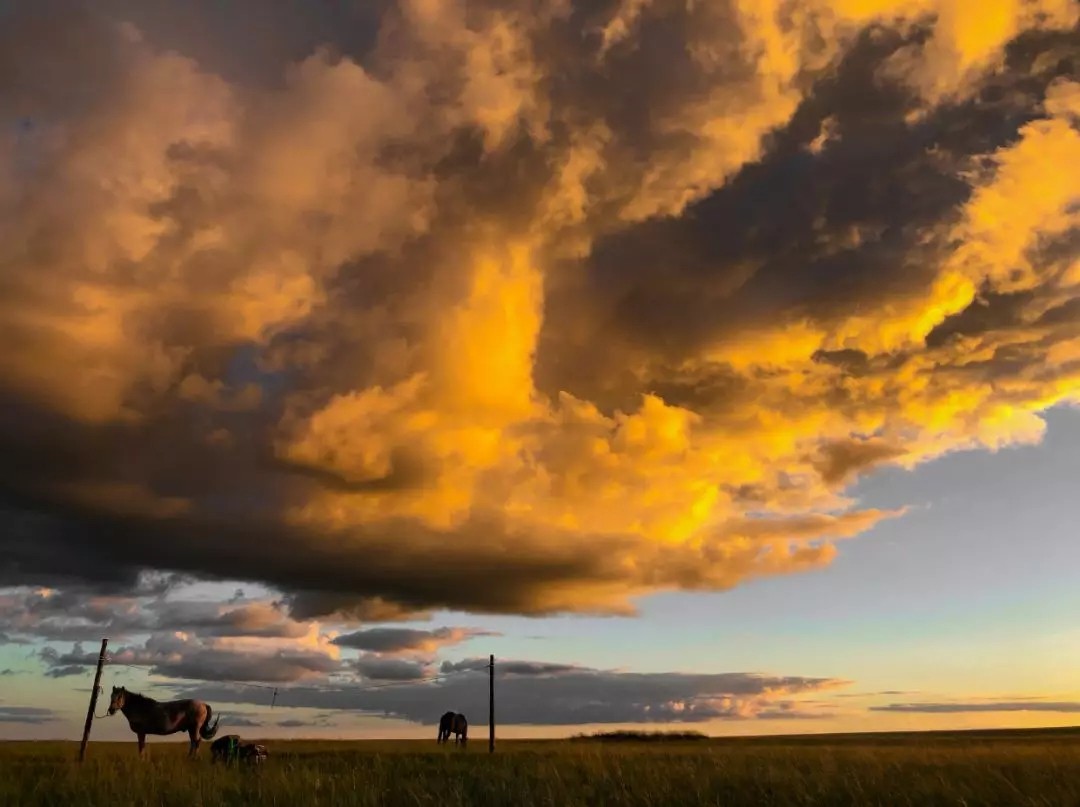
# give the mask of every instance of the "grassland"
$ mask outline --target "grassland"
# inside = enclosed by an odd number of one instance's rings
[[[870,735],[696,741],[683,743],[543,742],[505,742],[489,757],[485,743],[475,741],[466,753],[429,742],[268,742],[273,757],[260,769],[228,769],[210,764],[207,747],[198,761],[187,761],[183,742],[158,739],[145,763],[138,761],[134,743],[95,743],[82,767],[74,761],[78,746],[67,743],[0,743],[0,805],[297,805],[559,805],[879,805],[891,807],[942,805],[1080,805],[1080,730]]]

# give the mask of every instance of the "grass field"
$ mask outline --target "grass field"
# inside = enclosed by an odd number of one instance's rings
[[[207,746],[195,763],[185,759],[186,743],[158,738],[145,762],[138,761],[135,743],[93,743],[85,765],[75,763],[76,743],[0,743],[0,805],[249,805],[559,805],[919,805],[1080,805],[1080,730],[872,735],[712,740],[685,743],[502,742],[496,754],[488,756],[485,742],[474,742],[466,753],[427,742],[267,742],[272,758],[260,769],[228,769],[210,763]]]

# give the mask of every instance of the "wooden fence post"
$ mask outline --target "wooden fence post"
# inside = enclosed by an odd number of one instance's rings
[[[489,753],[493,753],[495,749],[495,698],[494,691],[495,669],[495,658],[493,654],[489,656]]]
[[[103,637],[99,657],[96,672],[80,747],[79,758],[80,763],[84,759],[93,718],[95,713],[98,694],[103,667],[106,657],[106,652],[108,639]]]

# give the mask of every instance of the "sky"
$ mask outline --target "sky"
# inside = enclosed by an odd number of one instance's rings
[[[429,737],[447,708],[487,723],[487,656],[494,654],[500,736],[554,736],[625,727],[747,734],[1070,725],[1080,722],[1080,501],[1080,181],[1080,7],[1070,0],[951,0],[670,1],[633,0],[218,2],[0,0],[0,738],[77,738],[102,636],[110,639],[103,686],[208,701],[232,732],[268,737]],[[132,737],[116,716],[94,724],[100,740]]]

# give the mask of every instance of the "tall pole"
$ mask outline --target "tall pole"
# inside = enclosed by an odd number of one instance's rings
[[[91,728],[93,718],[95,713],[98,694],[103,667],[106,657],[106,652],[108,639],[103,637],[101,645],[94,682],[92,690],[82,738],[79,755],[79,761],[82,762],[84,758]]]
[[[495,658],[493,654],[489,656],[489,753],[493,753],[495,749],[495,697],[494,693],[495,667]]]

